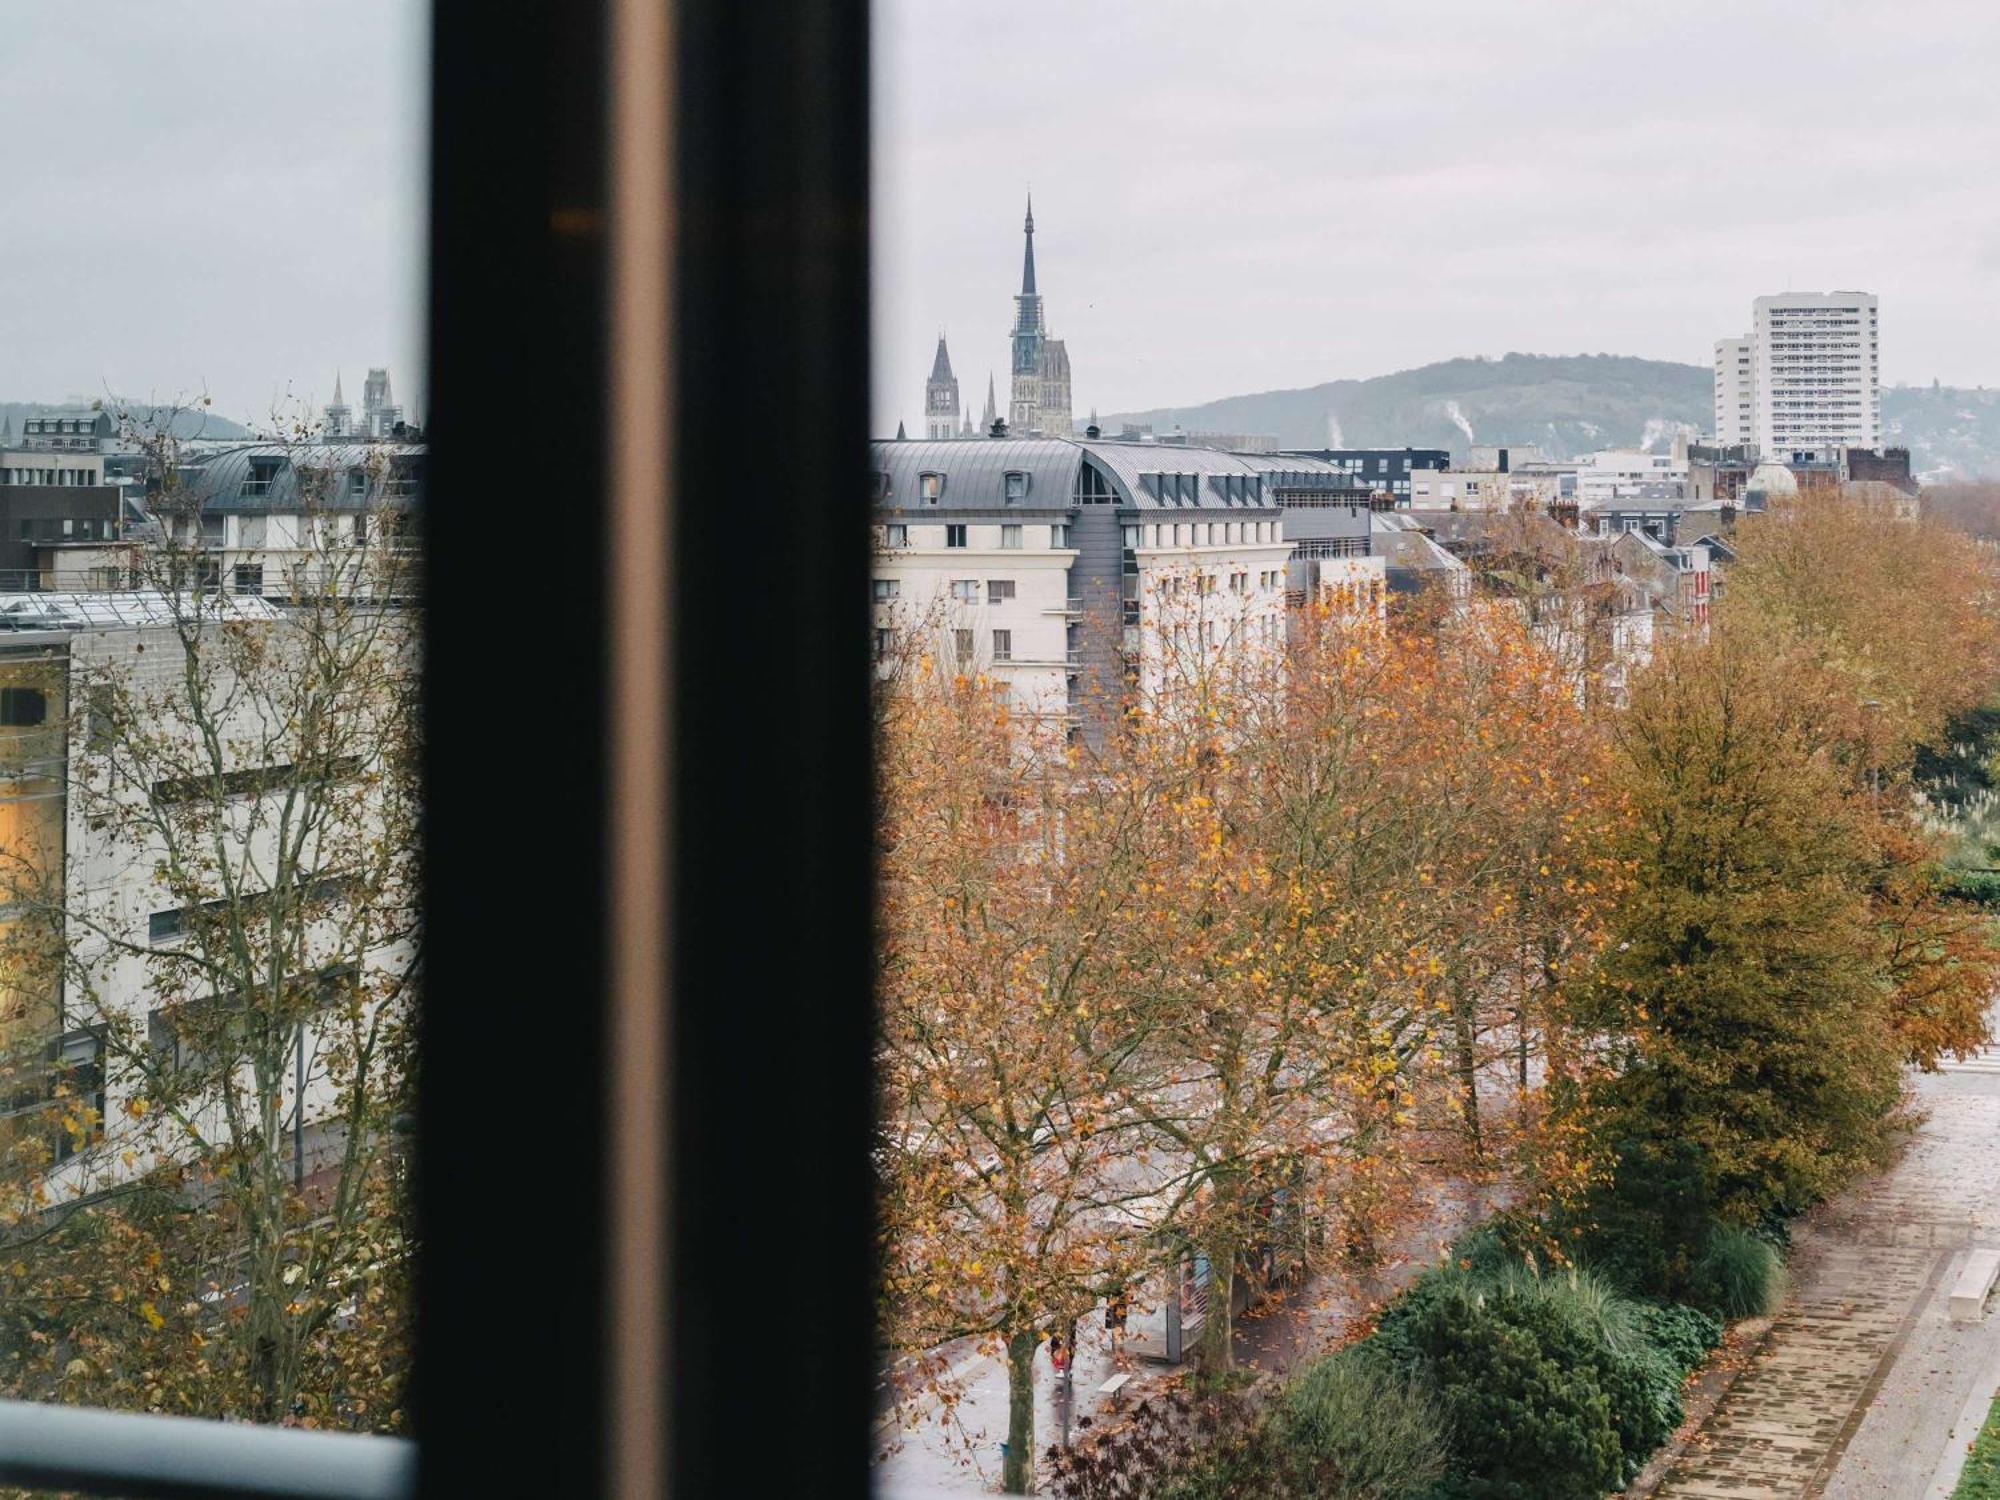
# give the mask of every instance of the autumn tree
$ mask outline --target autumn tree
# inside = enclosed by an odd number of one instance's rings
[[[1609,1090],[1611,1136],[1691,1145],[1701,1156],[1713,1200],[1724,1214],[1743,1221],[1775,1207],[1809,1204],[1878,1157],[1899,1091],[1898,1057],[1865,888],[1871,863],[1868,815],[1834,744],[1844,689],[1805,649],[1785,646],[1732,619],[1703,640],[1671,642],[1642,676],[1614,728],[1621,783],[1635,816],[1621,847],[1633,870],[1603,967],[1604,1027],[1624,1051],[1625,1069]]]
[[[133,430],[151,464],[152,535],[130,539],[131,588],[71,635],[60,673],[69,708],[61,787],[69,844],[19,839],[6,848],[11,964],[60,989],[63,1036],[87,1041],[95,1056],[53,1080],[55,1134],[17,1129],[8,1166],[10,1385],[33,1394],[245,1418],[391,1428],[401,1425],[411,1239],[400,1136],[408,1114],[416,953],[415,624],[403,487],[380,450],[329,448],[296,429],[274,451],[296,522],[260,556],[261,598],[224,575],[205,519],[220,497],[186,471],[170,425]]]
[[[1122,1100],[1131,1088],[1146,1017],[1136,1009],[1107,939],[1129,917],[1129,893],[1160,876],[1139,866],[1131,829],[1144,815],[1145,787],[1113,772],[1085,773],[1056,727],[1014,717],[988,683],[919,658],[884,687],[878,721],[881,886],[878,948],[885,1337],[934,1385],[939,1350],[969,1339],[1004,1359],[1011,1394],[1003,1487],[1021,1494],[1033,1484],[1034,1362],[1040,1343],[1118,1287],[1135,1284],[1154,1254],[1143,1206],[1156,1186],[1135,1161]]]

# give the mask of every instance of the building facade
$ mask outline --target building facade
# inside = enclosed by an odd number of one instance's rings
[[[1788,454],[1840,447],[1879,449],[1881,442],[1879,351],[1879,298],[1866,292],[1840,291],[1829,293],[1787,293],[1757,297],[1753,302],[1751,331],[1745,339],[1723,339],[1716,344],[1716,445],[1754,444],[1763,457],[1785,462]],[[1747,378],[1743,353],[1747,345]]]
[[[1117,442],[1011,438],[998,440],[877,442],[872,448],[876,557],[872,588],[876,656],[886,673],[916,653],[992,679],[1016,714],[1064,724],[1078,738],[1098,738],[1130,701],[1167,691],[1181,674],[1274,661],[1284,648],[1289,556],[1280,491],[1300,487],[1244,457],[1216,451]],[[1317,466],[1329,489],[1338,477]]]
[[[1074,429],[1070,364],[1064,342],[1049,336],[1042,296],[1038,293],[1033,239],[1034,224],[1030,197],[1024,224],[1025,242],[1022,289],[1016,297],[1015,321],[1010,337],[1012,350],[1009,431],[1015,437],[1070,437]]]
[[[1579,460],[1576,482],[1576,499],[1585,510],[1617,501],[1638,499],[1677,500],[1685,498],[1690,465],[1686,440],[1677,438],[1668,453],[1657,453],[1636,449],[1616,449],[1595,451]]]
[[[1393,496],[1397,505],[1406,506],[1411,502],[1413,472],[1421,470],[1443,470],[1450,467],[1450,452],[1442,449],[1406,448],[1396,449],[1329,448],[1313,450],[1286,450],[1293,456],[1305,457],[1324,462],[1345,475],[1353,484],[1373,492],[1385,492]]]
[[[1752,369],[1752,340],[1746,337],[1718,339],[1714,349],[1714,446],[1726,447],[1753,442],[1756,424],[1755,385]]]

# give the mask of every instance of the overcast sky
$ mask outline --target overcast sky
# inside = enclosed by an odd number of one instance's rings
[[[56,401],[105,395],[169,399],[206,390],[224,415],[263,422],[288,388],[323,404],[339,369],[355,407],[367,365],[388,364],[396,396],[413,415],[420,409],[428,5],[412,0],[66,0],[10,7],[0,55],[0,180],[8,207],[0,234],[0,400]]]
[[[1600,0],[1234,0],[1230,3],[878,0],[876,39],[876,423],[917,422],[940,325],[975,417],[992,369],[1005,409],[1008,329],[1020,271],[1023,192],[1034,189],[1039,284],[1053,331],[1069,343],[1077,416],[1391,372],[1459,354],[1605,352],[1708,363],[1714,338],[1744,332],[1753,295],[1781,290],[1867,289],[1882,297],[1883,379],[1891,382],[2000,383],[2000,6],[1986,1],[1677,0],[1672,6]]]
[[[1981,1],[1681,0],[1671,7],[1600,0],[1187,0],[978,0],[877,0],[877,424],[917,419],[937,329],[947,327],[967,402],[978,406],[989,368],[1004,382],[1024,191],[1036,191],[1040,277],[1053,329],[1070,343],[1078,416],[1391,371],[1459,354],[1608,351],[1706,362],[1714,337],[1741,331],[1759,291],[1861,287],[1883,297],[1884,375],[1894,382],[2000,383],[2000,117],[1990,67],[2000,48],[2000,7]],[[7,223],[0,244],[0,401],[210,393],[227,415],[263,419],[288,388],[320,404],[340,369],[354,400],[367,365],[387,362],[405,406],[420,412],[427,7],[416,0],[78,0],[17,8],[0,55]]]

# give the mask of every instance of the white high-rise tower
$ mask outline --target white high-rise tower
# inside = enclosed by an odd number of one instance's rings
[[[1850,447],[1879,450],[1882,442],[1879,357],[1879,301],[1874,294],[1838,290],[1832,293],[1786,293],[1755,298],[1752,327],[1747,338],[1719,340],[1715,347],[1715,426],[1718,443],[1753,442],[1765,458],[1783,462],[1789,453]]]
[[[1755,388],[1752,373],[1752,341],[1748,338],[1724,338],[1715,343],[1714,384],[1714,437],[1717,444],[1727,446],[1747,444],[1754,440],[1755,422]]]
[[[1755,440],[1764,456],[1781,459],[1787,451],[1844,446],[1880,449],[1881,437],[1877,296],[1859,291],[1824,294],[1792,293],[1757,298],[1753,304],[1752,355],[1756,421]]]

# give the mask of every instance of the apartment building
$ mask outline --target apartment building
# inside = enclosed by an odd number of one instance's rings
[[[1463,465],[1443,464],[1412,470],[1401,502],[1418,511],[1501,512],[1523,510],[1547,512],[1576,498],[1577,465],[1553,461],[1538,446],[1473,445]]]
[[[180,702],[184,632],[258,631],[280,661],[294,623],[263,599],[124,592],[0,594],[0,849],[12,882],[62,893],[65,963],[58,969],[14,962],[25,924],[14,906],[0,903],[0,941],[9,964],[0,1045],[8,1064],[0,1100],[0,1130],[49,1132],[51,1196],[93,1192],[137,1175],[174,1152],[175,1142],[144,1106],[162,1058],[121,1052],[134,1036],[169,1049],[189,978],[184,952],[204,914],[173,894],[166,858],[140,831],[184,815],[198,830],[204,792],[130,771],[174,764],[179,743],[191,764],[205,764],[202,734]],[[242,889],[278,864],[283,767],[264,764],[291,741],[268,714],[286,696],[266,683],[240,685],[213,653],[205,658],[216,743],[240,762],[226,773],[232,819],[212,858]],[[358,759],[323,835],[297,853],[301,901],[325,906],[325,915],[299,924],[300,949],[283,957],[289,973],[356,975],[406,964],[410,950],[400,941],[376,947],[356,935],[370,931],[343,905],[356,866],[353,851],[382,837],[374,779]],[[335,1088],[317,1021],[307,1021],[281,1088],[305,1171],[334,1145],[321,1123],[333,1111]],[[98,739],[105,685],[123,683],[124,702],[146,713],[146,750],[125,749],[114,771],[111,742]],[[194,1102],[187,1118],[212,1140],[228,1136],[219,1102]],[[50,1102],[61,1096],[83,1126],[58,1127]]]
[[[327,566],[354,571],[343,591],[361,591],[379,585],[380,579],[360,576],[373,563],[409,544],[420,496],[426,448],[418,443],[382,442],[238,443],[184,454],[180,474],[186,495],[161,522],[181,529],[182,540],[200,546],[202,581],[234,594],[283,598],[301,583],[318,586]]]
[[[1755,385],[1752,367],[1752,341],[1749,337],[1719,339],[1714,346],[1714,446],[1729,447],[1754,442],[1756,428]]]
[[[871,585],[875,655],[888,671],[912,646],[993,680],[1020,714],[1065,722],[1076,736],[1094,737],[1132,694],[1155,695],[1181,673],[1263,660],[1283,650],[1289,556],[1281,498],[1339,482],[1328,467],[1175,446],[1097,440],[1004,439],[878,442],[871,449],[876,564]]]
[[[1837,291],[1829,293],[1787,293],[1756,297],[1753,303],[1751,332],[1744,339],[1725,339],[1716,343],[1716,441],[1719,446],[1753,443],[1764,457],[1786,461],[1787,454],[1840,447],[1879,449],[1881,441],[1879,350],[1879,298],[1863,291]],[[1747,345],[1747,387],[1742,355]]]
[[[1667,453],[1655,453],[1640,449],[1606,449],[1587,454],[1577,462],[1576,497],[1580,507],[1586,510],[1616,501],[1638,499],[1677,500],[1685,497],[1689,471],[1688,444],[1677,437]]]
[[[1288,450],[1288,456],[1310,458],[1327,464],[1347,477],[1351,483],[1372,492],[1391,494],[1398,506],[1412,504],[1412,475],[1420,471],[1440,471],[1450,468],[1450,452],[1444,449],[1419,449],[1406,447],[1397,449],[1369,449],[1335,448]]]

